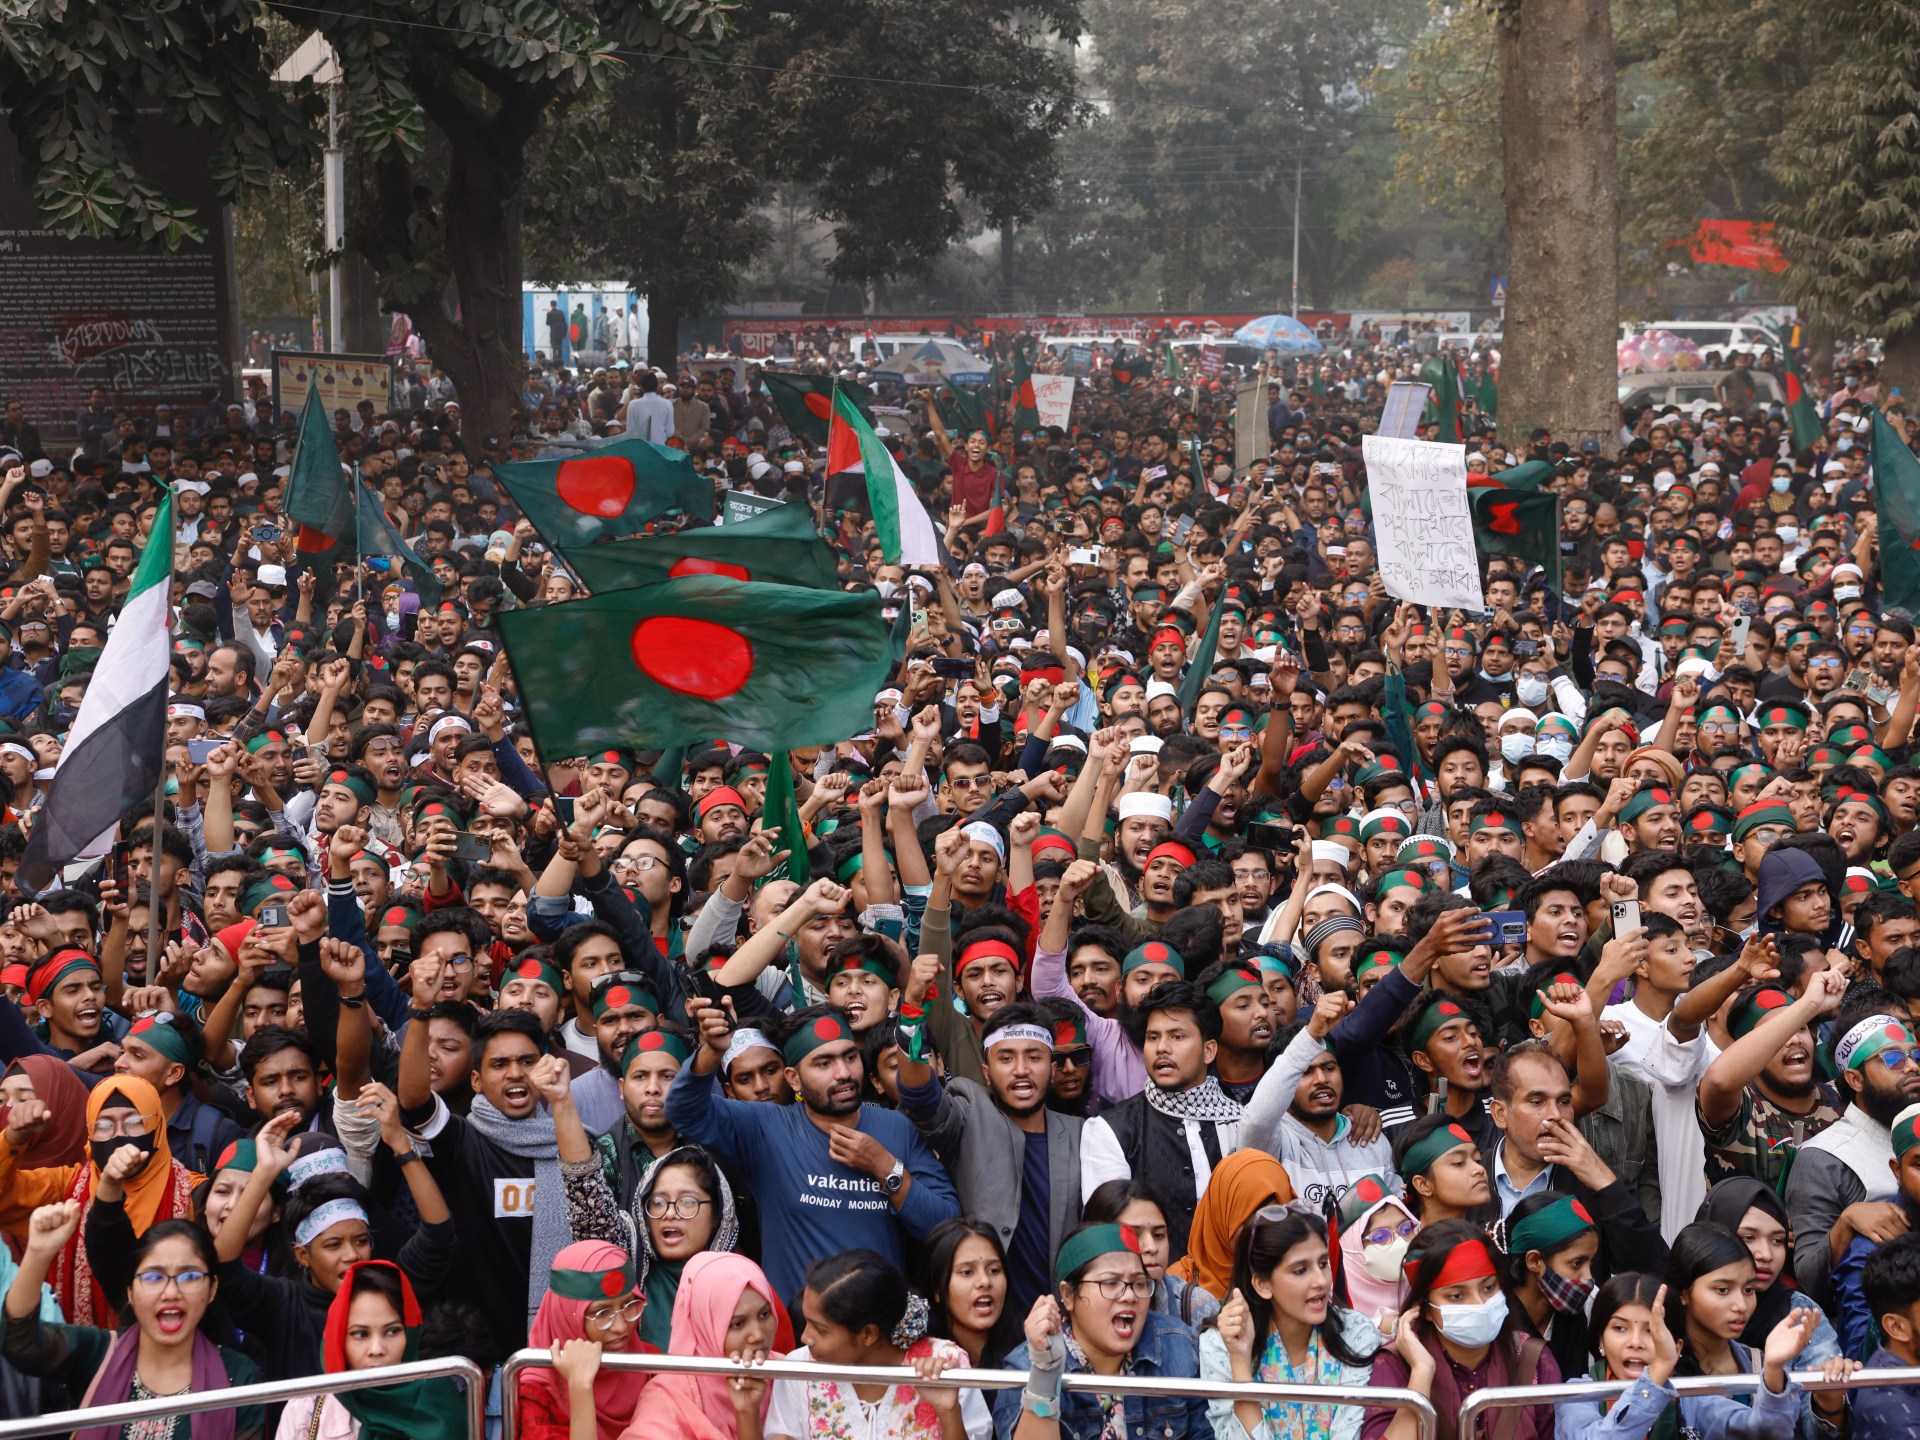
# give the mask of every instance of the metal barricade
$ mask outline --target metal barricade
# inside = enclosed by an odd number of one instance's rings
[[[1110,1376],[1067,1373],[1062,1386],[1067,1391],[1093,1391],[1105,1395],[1135,1395],[1359,1405],[1369,1408],[1405,1407],[1413,1411],[1419,1424],[1419,1440],[1434,1440],[1437,1429],[1436,1413],[1428,1398],[1406,1388],[1246,1383],[1168,1377]],[[772,1380],[831,1381],[870,1385],[919,1385],[924,1383],[911,1367],[863,1367],[829,1366],[808,1361],[771,1360],[749,1367],[727,1358],[657,1354],[603,1354],[604,1369],[726,1377],[745,1374]],[[524,1349],[510,1357],[502,1371],[503,1440],[517,1440],[517,1389],[519,1377],[526,1369],[552,1366],[551,1350]],[[1028,1377],[1026,1371],[956,1368],[943,1373],[940,1384],[983,1390],[1024,1388]]]
[[[120,1426],[143,1420],[286,1402],[295,1399],[372,1388],[399,1382],[454,1378],[463,1386],[469,1434],[473,1440],[484,1440],[488,1378],[478,1365],[466,1358],[454,1357],[336,1374],[326,1374],[178,1396],[59,1412],[21,1420],[0,1422],[0,1440],[68,1433],[93,1427]]]
[[[1494,1387],[1475,1392],[1462,1404],[1457,1431],[1463,1437],[1471,1437],[1480,1415],[1488,1410],[1571,1400],[1606,1401],[1622,1396],[1634,1382],[1586,1380],[1547,1385]],[[1789,1377],[1809,1393],[1920,1386],[1920,1366],[1882,1369],[1863,1369],[1845,1380],[1827,1381],[1820,1370],[1790,1372]],[[1678,1396],[1726,1396],[1758,1390],[1764,1379],[1759,1373],[1736,1375],[1673,1378],[1668,1382]]]

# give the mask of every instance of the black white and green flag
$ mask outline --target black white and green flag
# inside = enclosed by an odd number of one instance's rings
[[[120,816],[132,806],[152,801],[163,766],[170,655],[170,578],[172,563],[173,508],[171,494],[164,496],[132,580],[126,602],[108,636],[65,744],[45,804],[36,815],[17,877],[22,890],[36,893],[58,882],[61,868],[72,861],[104,855],[115,841]]]

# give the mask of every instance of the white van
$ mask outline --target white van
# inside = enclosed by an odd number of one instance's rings
[[[1662,321],[1641,325],[1622,325],[1624,339],[1653,330],[1665,330],[1680,338],[1693,341],[1699,348],[1707,365],[1713,368],[1740,352],[1756,358],[1764,351],[1771,350],[1778,356],[1783,348],[1777,336],[1762,326],[1748,322],[1694,321]]]

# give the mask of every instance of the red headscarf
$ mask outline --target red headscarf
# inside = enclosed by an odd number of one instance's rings
[[[18,1156],[17,1164],[24,1169],[54,1168],[83,1163],[88,1158],[87,1089],[65,1061],[50,1055],[33,1055],[20,1058],[7,1067],[6,1074],[21,1073],[32,1083],[34,1094],[48,1109],[48,1123]]]
[[[600,1440],[618,1440],[652,1376],[630,1371],[600,1370],[594,1384],[596,1429]],[[585,1316],[590,1302],[557,1295],[550,1287],[541,1301],[530,1328],[528,1344],[531,1348],[552,1348],[564,1341],[590,1339],[605,1344],[600,1335],[586,1333]],[[552,1269],[593,1272],[630,1268],[628,1252],[605,1241],[590,1240],[571,1243],[555,1254]],[[570,1409],[567,1385],[554,1368],[540,1367],[522,1373],[519,1382],[523,1396],[535,1396],[554,1414],[567,1415]],[[657,1353],[657,1348],[640,1341],[636,1326],[620,1353]],[[622,1295],[633,1293],[629,1285]]]

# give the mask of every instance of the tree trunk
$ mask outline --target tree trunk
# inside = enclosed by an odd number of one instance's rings
[[[647,298],[648,314],[647,360],[649,364],[665,372],[671,380],[677,380],[677,336],[683,317],[682,306],[660,294],[649,294]]]
[[[1015,228],[1012,219],[1002,220],[999,229],[999,261],[1001,298],[1003,309],[1015,309]]]
[[[1617,433],[1616,350],[1618,335],[1618,185],[1616,85],[1609,0],[1506,0],[1498,27],[1503,188],[1510,251],[1501,379],[1501,429],[1517,450],[1539,426],[1572,446],[1591,438],[1611,453]]]
[[[1888,403],[1897,388],[1901,399],[1911,406],[1913,397],[1920,394],[1920,330],[1911,329],[1884,342],[1883,357],[1877,369],[1877,377],[1882,403]]]

